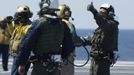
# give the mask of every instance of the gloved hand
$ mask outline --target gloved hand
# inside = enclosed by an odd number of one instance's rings
[[[87,36],[85,37],[81,37],[82,42],[83,40],[82,45],[85,46],[90,46],[91,44],[91,36]]]
[[[12,16],[8,16],[4,19],[9,23],[11,23],[13,19],[13,17]]]
[[[8,26],[6,25],[10,25],[12,21],[13,17],[12,19],[12,16],[7,16],[2,18],[1,18],[0,22],[0,26],[3,30],[4,29]]]
[[[3,18],[0,20],[0,23],[4,24],[8,23],[12,23],[11,22],[13,18],[12,16],[7,16]]]
[[[20,75],[24,75],[25,73],[25,66],[24,65],[20,65],[18,68],[18,72]]]
[[[117,61],[119,57],[119,55],[118,51],[113,51],[110,55],[111,62],[111,66],[113,66]]]
[[[72,57],[76,57],[76,55],[75,51],[71,52],[70,52],[69,56]]]
[[[82,46],[83,42],[84,41],[80,38],[82,37],[77,36],[75,37],[73,37],[73,42],[76,47],[78,47]]]
[[[93,12],[95,8],[94,7],[93,2],[90,2],[92,3],[87,6],[87,11],[89,11]]]

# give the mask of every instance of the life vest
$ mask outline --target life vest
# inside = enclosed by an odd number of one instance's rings
[[[61,45],[63,38],[64,34],[64,30],[62,29],[64,29],[63,25],[62,25],[60,20],[56,20],[56,19],[49,18],[49,21],[47,17],[42,17],[38,19],[40,20],[39,21],[38,25],[39,23],[42,29],[40,35],[39,37],[38,35],[38,37],[35,50],[37,51],[35,52],[41,55],[44,54],[50,54],[48,53],[53,54],[58,54],[60,51]]]
[[[81,41],[80,37],[77,35],[76,30],[74,24],[73,24],[69,21],[65,19],[62,19],[62,21],[66,23],[66,24],[70,30],[70,35],[72,35],[72,40],[75,45],[81,42],[78,41]]]
[[[70,30],[70,32],[72,35],[75,29],[74,25],[70,22],[64,19],[61,20],[66,23]]]
[[[5,24],[4,29],[1,25],[0,28],[0,44],[7,45],[9,45],[10,38],[13,30],[13,25],[12,24],[8,25],[10,24]]]
[[[14,56],[16,56],[18,53],[18,49],[22,40],[30,27],[31,27],[31,24],[28,24],[24,25],[21,23],[17,25],[16,26],[12,34],[10,42],[10,54]]]

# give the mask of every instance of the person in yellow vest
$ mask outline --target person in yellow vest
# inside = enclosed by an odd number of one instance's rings
[[[23,38],[31,26],[32,23],[30,19],[32,17],[33,13],[31,12],[29,7],[24,5],[23,6],[19,6],[16,13],[15,12],[14,21],[14,28],[15,28],[12,34],[10,44],[10,54],[14,57],[13,64],[12,68],[11,75],[19,75],[18,72],[18,65],[17,56],[19,51],[18,50],[20,44],[23,40]],[[26,71],[24,75],[26,75],[27,72],[30,66],[30,63],[28,63],[26,67],[27,70]]]
[[[8,71],[8,64],[9,50],[9,43],[12,31],[13,31],[13,27],[11,23],[12,16],[8,16],[6,17],[1,17],[0,20],[0,54],[2,54],[2,63],[3,69],[4,71]]]
[[[72,64],[74,62],[75,50],[75,44],[80,43],[78,44],[82,44],[83,42],[81,38],[77,35],[74,24],[71,23],[69,19],[71,18],[71,15],[72,13],[69,6],[65,4],[63,4],[59,6],[59,10],[61,10],[56,13],[62,18],[62,20],[64,27],[64,32],[65,30],[64,35],[64,39],[67,39],[63,41],[62,52],[63,66],[61,69],[61,75],[74,75],[74,65]],[[64,45],[64,44],[68,44],[69,45]],[[71,61],[72,63],[70,63]]]

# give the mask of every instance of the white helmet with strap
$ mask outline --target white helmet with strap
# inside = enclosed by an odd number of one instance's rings
[[[107,3],[105,3],[101,5],[100,8],[103,8],[107,10],[108,11],[108,15],[112,17],[116,16],[115,15],[115,12],[113,6]]]
[[[107,3],[105,3],[101,5],[100,8],[104,8],[108,10],[109,9],[111,5]]]

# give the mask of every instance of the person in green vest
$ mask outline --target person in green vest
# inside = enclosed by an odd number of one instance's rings
[[[32,17],[33,13],[31,12],[29,7],[25,5],[21,5],[23,6],[19,6],[17,9],[17,11],[14,16],[14,22],[12,24],[14,25],[14,29],[10,40],[10,53],[13,57],[13,63],[11,73],[11,75],[19,75],[18,70],[19,65],[17,59],[18,61],[17,56],[18,56],[20,43],[22,42],[25,35],[31,26],[32,22],[30,19]],[[26,69],[28,69],[26,70],[24,75],[27,75],[27,72],[29,68],[30,67],[30,63],[27,63]]]
[[[115,13],[113,6],[107,3],[102,4],[100,7],[99,12],[94,8],[93,1],[92,3],[88,5],[87,10],[91,12],[93,15],[97,25],[99,26],[95,29],[95,31],[91,40],[91,50],[90,54],[92,58],[91,60],[90,75],[110,75],[110,66],[115,63],[115,62],[117,58],[115,57],[115,53],[117,53],[118,49],[118,31],[119,31],[118,27],[119,23],[118,21],[114,19]]]

